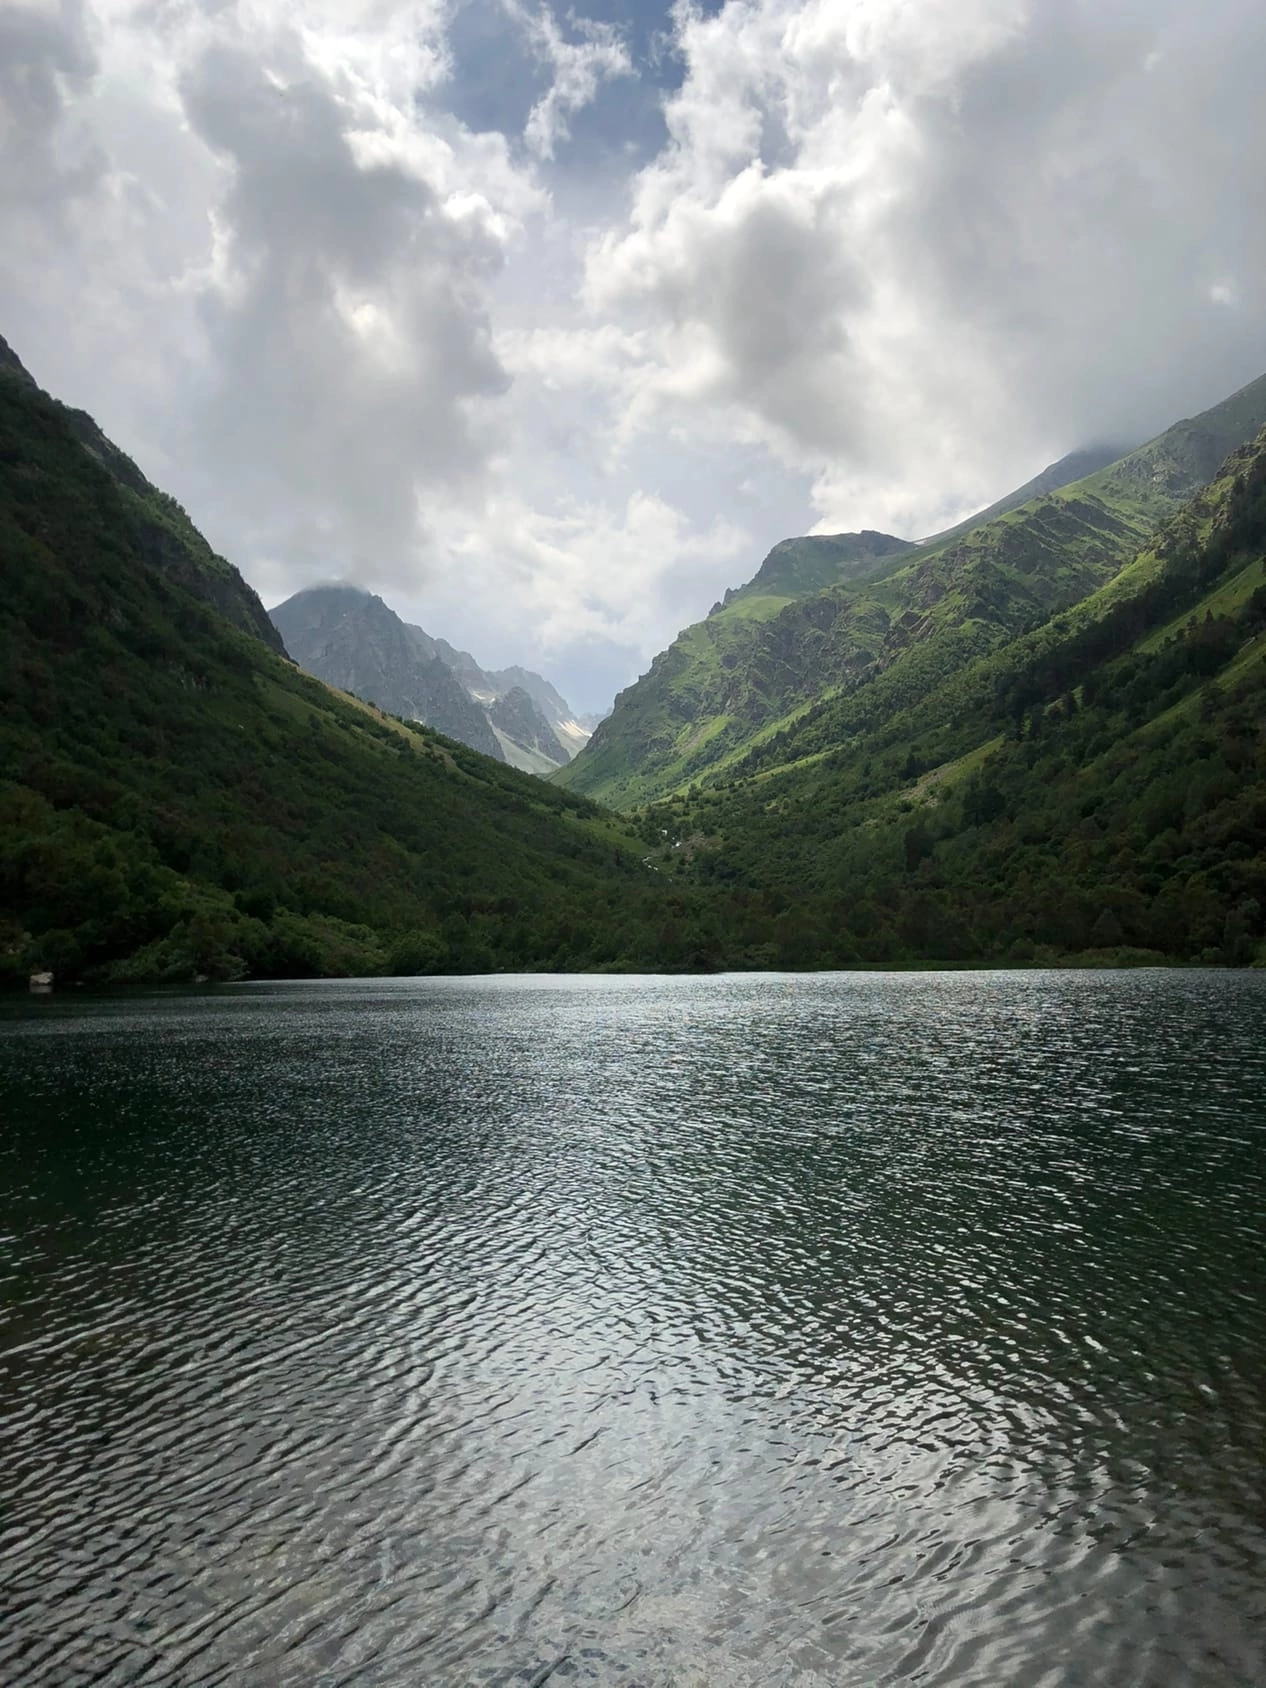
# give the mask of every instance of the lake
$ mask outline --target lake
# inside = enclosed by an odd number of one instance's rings
[[[1145,971],[376,981],[254,986],[124,998],[53,997],[0,1005],[0,1681],[19,1684],[669,1685],[1244,1685],[1266,1682],[1266,974]]]

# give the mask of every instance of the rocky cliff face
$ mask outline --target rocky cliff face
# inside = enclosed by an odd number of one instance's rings
[[[506,758],[485,714],[441,659],[422,647],[410,628],[378,597],[347,586],[303,591],[273,610],[272,618],[293,658],[311,674],[405,719],[416,720],[498,760]]]
[[[561,759],[563,765],[575,757],[588,741],[598,723],[598,717],[577,715],[555,687],[540,675],[516,665],[499,671],[491,671],[488,676],[501,696],[516,688],[525,692],[552,729],[564,753]]]
[[[310,673],[404,718],[418,720],[520,770],[545,775],[566,764],[588,740],[589,730],[576,720],[566,701],[544,677],[521,668],[485,672],[472,655],[404,621],[379,598],[351,585],[306,589],[273,610],[272,617],[292,656]]]
[[[523,687],[515,686],[496,698],[489,708],[488,713],[492,726],[520,746],[537,754],[553,767],[564,765],[569,759],[554,730],[534,700]]]
[[[464,689],[479,702],[486,705],[497,695],[499,690],[491,676],[484,671],[471,653],[455,648],[446,639],[433,637],[416,624],[408,624],[410,633],[414,636],[420,647],[443,662],[455,676]]]
[[[475,700],[491,712],[494,703],[516,688],[524,691],[551,728],[563,753],[561,761],[566,763],[584,747],[598,722],[598,717],[580,717],[551,683],[539,674],[516,665],[500,670],[485,670],[469,652],[457,649],[443,638],[435,638],[411,623],[409,629],[424,649],[441,659]],[[527,767],[526,763],[516,763],[512,747],[508,754],[512,764]],[[548,750],[549,761],[556,762],[552,746]]]

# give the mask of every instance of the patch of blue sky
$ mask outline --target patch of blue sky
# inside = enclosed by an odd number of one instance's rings
[[[609,167],[635,168],[658,152],[668,137],[662,114],[662,99],[680,85],[685,67],[673,47],[671,6],[660,0],[587,0],[582,8],[553,7],[554,22],[564,40],[580,44],[589,38],[588,23],[613,31],[627,51],[633,74],[603,80],[590,103],[567,117],[568,138],[556,145],[556,170],[606,174]],[[454,72],[440,96],[453,116],[475,131],[498,131],[512,138],[521,137],[532,108],[549,93],[553,72],[546,56],[532,40],[523,20],[499,0],[462,0],[451,16],[447,38]],[[542,10],[527,0],[523,10],[530,16]]]

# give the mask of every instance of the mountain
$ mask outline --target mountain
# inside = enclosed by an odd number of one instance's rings
[[[1110,466],[1128,453],[1128,448],[1102,447],[1078,450],[1048,466],[1032,479],[994,503],[950,528],[919,542],[920,546],[940,545],[1038,498],[1047,493],[1054,492]]]
[[[282,653],[283,644],[256,594],[231,564],[214,552],[176,500],[152,485],[127,455],[109,441],[87,414],[43,397],[55,406],[60,422],[114,483],[118,498],[130,517],[136,544],[148,562],[189,593],[213,606],[228,621]],[[0,381],[32,395],[41,391],[6,341],[0,336]]]
[[[547,773],[566,763],[567,756],[556,734],[529,693],[522,687],[514,686],[494,699],[488,709],[488,719],[506,751],[506,759],[511,760],[509,747],[514,747],[525,757],[531,756],[538,764],[527,771]]]
[[[686,629],[635,684],[623,692],[582,753],[555,777],[557,783],[626,809],[692,786],[725,779],[765,743],[780,744],[804,714],[884,678],[883,699],[905,701],[986,652],[1092,593],[1130,560],[1164,520],[1214,475],[1223,459],[1266,424],[1266,377],[1196,418],[1184,421],[1112,464],[1015,505],[1016,493],[968,523],[916,546],[874,534],[836,536],[825,543],[800,539],[775,548],[752,580],[702,622]],[[1045,472],[1050,481],[1081,465],[1075,457]],[[819,585],[835,555],[841,577]]]
[[[547,741],[544,747],[548,760],[556,764],[568,762],[587,743],[598,717],[578,715],[552,684],[539,674],[516,665],[499,670],[483,670],[470,653],[456,649],[444,639],[432,639],[415,626],[412,631],[434,648],[435,652],[455,673],[472,696],[490,710],[493,702],[516,688],[526,693],[557,739],[563,755],[557,758]],[[507,750],[507,758],[513,765],[529,768],[529,762],[517,761],[514,754],[515,742]],[[529,743],[525,739],[523,747],[531,755]]]
[[[152,538],[163,495],[120,469],[113,447],[36,387],[3,346],[0,384],[0,981],[19,983],[33,970],[104,982],[457,970],[1163,962],[1266,963],[1266,429],[1109,569],[1106,559],[1260,402],[1252,389],[1071,488],[1055,489],[932,553],[897,547],[863,576],[804,594],[754,626],[829,599],[844,618],[891,587],[894,604],[928,591],[927,626],[894,643],[883,635],[870,662],[731,754],[725,766],[628,820],[306,676],[254,627],[258,599],[208,551],[183,512],[170,516],[181,559]],[[492,698],[507,725],[530,737],[552,730],[525,686]],[[1020,626],[1010,594],[1024,599],[1027,562],[1039,576]],[[874,538],[861,538],[838,562],[877,556]]]
[[[640,822],[653,864],[668,874],[726,889],[752,964],[816,966],[923,961],[1053,963],[1072,957],[1124,961],[1266,962],[1266,435],[1243,448],[1102,587],[1043,622],[916,684],[903,684],[896,665],[850,691],[837,693],[746,754],[726,779],[651,807]]]
[[[285,658],[249,587],[207,547],[182,511],[154,489],[87,421],[43,394],[4,346],[0,377],[0,979],[22,982],[31,970],[106,981],[456,970],[682,965],[698,957],[692,900],[644,865],[645,848],[617,818],[423,727],[406,724],[303,673]]]
[[[740,588],[728,590],[721,601],[708,613],[717,617],[736,602],[746,601],[748,615],[758,608],[765,610],[825,589],[851,578],[864,577],[887,559],[916,550],[914,543],[868,529],[860,533],[792,538],[773,546],[754,578]]]
[[[345,585],[303,591],[272,610],[271,619],[292,658],[310,674],[398,716],[423,723],[501,762],[507,759],[485,712],[471,697],[450,668],[437,655],[429,654],[410,628],[376,596]]]
[[[380,598],[349,584],[305,589],[270,612],[291,653],[305,670],[393,713],[422,722],[512,766],[537,774],[548,773],[567,762],[590,736],[557,690],[539,675],[517,667],[498,672],[484,670],[471,655],[399,618]],[[527,694],[526,701],[498,708],[499,701],[517,689]]]
[[[512,666],[503,670],[491,671],[488,677],[499,695],[517,687],[527,693],[556,734],[566,754],[565,759],[570,760],[585,746],[600,718],[593,715],[578,715],[550,682],[538,674],[518,666]]]

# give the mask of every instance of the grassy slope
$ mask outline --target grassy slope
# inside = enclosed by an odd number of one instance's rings
[[[775,914],[764,927],[771,960],[843,964],[849,961],[1051,959],[1071,953],[1242,962],[1266,951],[1266,432],[1107,585],[1049,622],[975,659],[903,702],[893,674],[803,718],[772,755],[751,757],[744,778],[649,812],[645,836],[689,839],[695,872],[718,883],[758,891]]]
[[[155,977],[529,966],[562,967],[687,961],[688,932],[661,937],[666,895],[622,823],[578,799],[330,691],[225,619],[153,555],[151,513],[99,452],[88,452],[72,416],[29,383],[0,376],[0,972],[12,978],[43,965],[69,976]]]
[[[1213,475],[1228,452],[1252,437],[1266,420],[1266,377],[1195,419],[1184,421],[1119,462],[979,525],[866,564],[860,576],[801,597],[743,591],[707,620],[685,630],[642,679],[623,693],[585,751],[555,781],[625,809],[732,774],[755,745],[775,746],[806,712],[881,677],[886,707],[923,694],[960,667],[1092,592],[1127,563],[1159,525]]]
[[[982,525],[1052,492],[1088,477],[1118,461],[1128,453],[1122,449],[1091,448],[1072,453],[1048,467],[1031,480],[994,503],[947,529],[920,542],[922,548],[940,545],[959,537]]]
[[[766,618],[787,602],[830,588],[852,578],[862,578],[894,559],[915,550],[913,543],[871,530],[858,534],[798,537],[785,540],[774,546],[751,581],[735,591],[727,592],[723,605],[712,613],[721,615],[735,603],[745,604],[744,615]],[[764,601],[766,607],[756,612],[751,603],[754,598]]]

